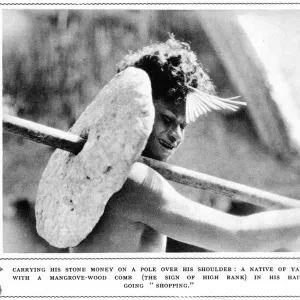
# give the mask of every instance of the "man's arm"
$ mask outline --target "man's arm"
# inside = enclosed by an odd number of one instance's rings
[[[278,211],[265,212],[245,217],[239,217],[231,215],[225,213],[200,204],[190,200],[179,194],[163,177],[147,166],[140,163],[135,163],[132,168],[128,179],[123,187],[121,192],[125,197],[119,198],[125,200],[124,207],[126,216],[134,221],[143,223],[168,236],[179,241],[216,251],[268,251],[275,250],[288,244],[300,237],[300,209],[293,209]]]

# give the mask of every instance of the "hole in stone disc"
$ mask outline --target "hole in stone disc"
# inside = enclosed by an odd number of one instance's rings
[[[112,166],[108,166],[106,170],[105,169],[104,174],[108,173],[110,170],[111,172]]]

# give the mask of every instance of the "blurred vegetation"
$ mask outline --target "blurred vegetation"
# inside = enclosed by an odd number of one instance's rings
[[[19,43],[11,38],[4,39],[3,44],[4,57],[3,62],[3,92],[7,106],[13,107],[17,115],[39,121],[43,120],[50,125],[67,128],[76,120],[78,116],[102,86],[108,82],[116,72],[116,63],[130,50],[138,49],[152,41],[166,40],[168,33],[174,33],[177,38],[192,42],[193,49],[205,56],[205,61],[210,61],[209,69],[221,68],[216,58],[211,58],[211,48],[193,12],[161,11],[53,11],[49,12],[35,11],[6,11],[10,18],[20,18],[23,23],[27,23],[27,31],[23,33],[22,41]],[[226,78],[219,70],[213,74],[219,87],[226,84]]]

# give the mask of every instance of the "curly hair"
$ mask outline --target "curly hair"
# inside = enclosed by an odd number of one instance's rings
[[[118,65],[118,72],[122,71],[128,67],[133,66],[144,70],[149,76],[151,81],[153,98],[156,99],[162,98],[167,101],[177,104],[184,104],[188,91],[188,85],[214,95],[214,87],[208,76],[204,71],[201,65],[197,60],[195,53],[191,51],[188,43],[177,41],[172,34],[169,39],[164,43],[155,43],[149,46],[145,47],[141,50],[134,53],[129,53]]]

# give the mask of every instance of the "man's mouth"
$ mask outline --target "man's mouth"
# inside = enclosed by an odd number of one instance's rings
[[[175,145],[173,145],[164,141],[160,139],[159,140],[160,144],[165,148],[169,150],[173,150],[175,147],[176,149]]]

